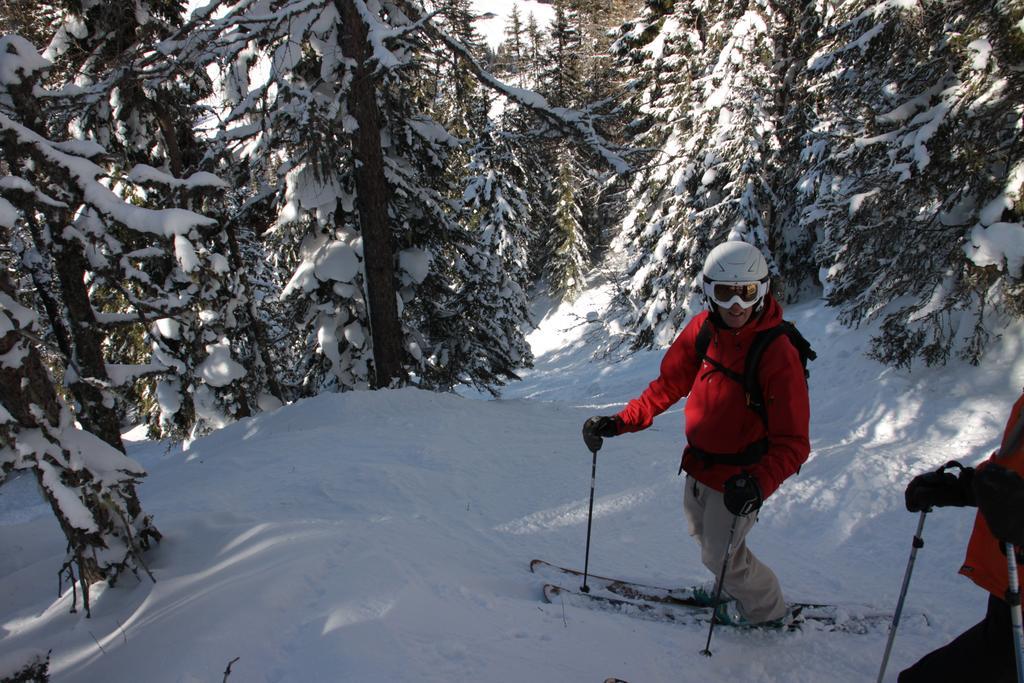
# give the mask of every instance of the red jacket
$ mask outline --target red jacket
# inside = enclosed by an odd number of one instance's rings
[[[703,311],[691,320],[663,357],[659,375],[638,398],[632,400],[619,414],[623,432],[639,431],[650,426],[654,418],[685,396],[685,434],[688,444],[703,451],[715,453],[739,453],[751,444],[767,438],[768,452],[755,464],[744,467],[719,464],[709,465],[695,457],[692,452],[684,452],[683,469],[703,483],[721,492],[727,479],[745,469],[756,477],[765,499],[786,479],[797,471],[809,456],[809,401],[806,380],[798,353],[785,335],[781,335],[766,348],[759,363],[758,374],[767,410],[767,429],[759,414],[747,406],[744,388],[705,361],[698,366],[695,347],[697,334],[709,313]],[[782,307],[768,294],[762,315],[737,330],[716,326],[706,356],[742,375],[746,354],[756,333],[775,326],[782,321]]]
[[[1008,584],[1008,570],[1007,559],[998,540],[993,536],[980,510],[976,516],[973,531],[968,544],[966,558],[959,572],[999,598],[1004,600]],[[1009,446],[1007,442],[1012,427],[1024,412],[1024,393],[1013,406],[1005,429],[997,463],[1024,476],[1024,442],[1011,452],[1004,452]],[[1024,567],[1018,566],[1020,585],[1024,585]],[[987,462],[996,461],[995,453]],[[984,463],[979,465],[979,469],[985,467]]]

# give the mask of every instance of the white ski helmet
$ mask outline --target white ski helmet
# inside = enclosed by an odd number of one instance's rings
[[[768,290],[769,274],[767,263],[760,250],[747,242],[730,240],[718,245],[709,254],[703,267],[703,291],[708,300],[724,308],[728,308],[737,302],[744,309],[755,306],[759,308]]]

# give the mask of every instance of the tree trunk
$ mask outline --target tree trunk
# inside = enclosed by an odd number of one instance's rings
[[[381,146],[382,125],[373,73],[372,53],[367,42],[367,27],[351,0],[334,0],[345,29],[340,39],[343,56],[355,62],[354,76],[348,96],[348,110],[358,123],[358,128],[353,137],[353,149],[356,162],[355,181],[357,193],[356,202],[363,241],[363,253],[373,353],[374,376],[371,382],[373,389],[404,383],[402,329],[397,310],[394,265],[394,253],[388,221],[388,189]]]
[[[116,409],[107,392],[88,380],[109,384],[102,346],[104,336],[100,331],[88,295],[85,283],[85,259],[78,245],[65,239],[55,231],[52,237],[54,262],[70,324],[69,329],[73,341],[75,370],[78,377],[68,385],[80,406],[78,417],[85,428],[122,452],[126,452],[120,434],[120,422]]]
[[[51,237],[53,263],[68,318],[65,330],[71,340],[64,339],[64,348],[69,342],[74,354],[68,358],[78,376],[67,385],[79,404],[78,417],[84,427],[123,453],[125,449],[120,434],[120,423],[114,401],[108,393],[83,379],[94,379],[103,384],[109,383],[102,347],[104,336],[100,331],[89,298],[85,282],[86,262],[80,246],[63,238],[61,231],[54,229]],[[10,88],[22,109],[24,125],[45,138],[47,134],[43,123],[44,118],[31,91],[31,83],[27,81]],[[56,225],[64,226],[70,222],[70,212],[57,210],[48,218]],[[71,187],[65,172],[59,171],[60,177],[47,179],[56,187]],[[42,175],[47,165],[37,152],[33,155]],[[63,324],[57,317],[51,319],[59,340]],[[34,239],[40,240],[39,231],[30,225]],[[53,317],[57,312],[47,305],[47,313]],[[40,254],[46,254],[45,248],[39,248]]]

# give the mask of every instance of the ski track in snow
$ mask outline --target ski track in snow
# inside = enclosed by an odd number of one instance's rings
[[[113,588],[93,589],[93,618],[70,613],[71,592],[55,596],[55,576],[64,554],[64,540],[29,476],[18,477],[0,491],[0,676],[32,654],[50,652],[53,681],[220,682],[234,657],[230,681],[505,682],[601,681],[615,675],[632,682],[857,682],[876,678],[887,634],[749,633],[715,629],[712,658],[700,657],[707,631],[544,603],[528,562],[535,557],[583,567],[592,460],[579,435],[585,417],[614,411],[655,377],[662,352],[639,353],[626,359],[595,361],[592,331],[611,289],[596,285],[574,304],[538,309],[539,328],[531,335],[537,366],[496,400],[474,394],[438,395],[412,389],[320,396],[242,421],[194,442],[189,448],[129,440],[129,454],[150,471],[138,494],[166,539],[146,558],[158,582],[127,576]],[[1011,403],[1024,381],[1021,327],[1008,329],[980,368],[954,363],[944,368],[889,369],[863,357],[872,329],[848,330],[837,325],[832,311],[813,301],[787,309],[820,354],[811,367],[812,457],[767,503],[749,544],[778,574],[789,599],[854,603],[890,610],[894,608],[918,517],[903,510],[903,489],[911,476],[955,458],[974,465],[994,449]],[[590,571],[657,585],[683,586],[710,579],[685,528],[677,470],[683,424],[680,403],[643,432],[607,440],[597,459]],[[929,515],[905,610],[929,617],[900,624],[886,679],[982,618],[986,595],[957,573],[973,520],[973,511],[943,508]]]

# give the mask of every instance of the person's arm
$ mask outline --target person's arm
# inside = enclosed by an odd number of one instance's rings
[[[756,479],[762,496],[765,500],[780,486],[783,481],[797,472],[810,455],[809,431],[810,411],[808,391],[802,363],[796,350],[783,335],[765,350],[759,368],[759,378],[767,414],[768,450],[759,462],[749,470]]]
[[[976,503],[992,533],[998,540],[1020,546],[1024,545],[1024,479],[1016,472],[991,461],[978,467],[973,478],[972,489]]]
[[[704,316],[699,316],[690,322],[669,348],[662,360],[658,378],[651,382],[640,396],[630,401],[624,409],[618,413],[620,433],[640,431],[650,426],[656,416],[663,412],[689,393],[699,368],[695,348],[697,332],[700,326],[699,322]]]

